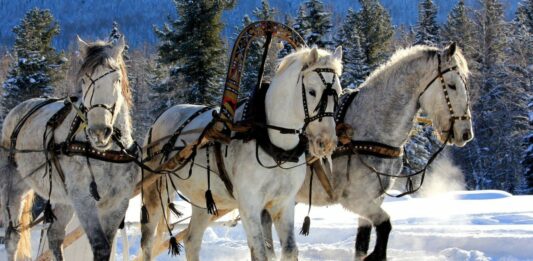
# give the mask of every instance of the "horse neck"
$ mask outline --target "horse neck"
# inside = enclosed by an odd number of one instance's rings
[[[377,75],[361,88],[360,92],[348,110],[345,119],[354,129],[353,139],[358,140],[378,142],[392,146],[401,147],[406,141],[413,126],[415,117],[418,111],[418,99],[431,79],[436,76],[437,70],[437,65],[434,59],[428,59],[424,54],[421,57],[404,62],[399,62],[381,72],[382,75]]]
[[[274,76],[265,98],[265,108],[267,119],[267,124],[294,129],[300,129],[304,124],[303,118],[299,119],[293,115],[303,114],[303,106],[301,96],[301,87],[296,85],[301,84],[299,81],[300,69],[302,66],[299,62],[295,62],[281,73]],[[275,130],[269,129],[268,134],[272,143],[278,147],[288,151],[298,145],[299,139],[298,135],[290,134],[282,134]]]

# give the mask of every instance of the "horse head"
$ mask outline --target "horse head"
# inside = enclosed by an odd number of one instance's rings
[[[267,95],[267,99],[271,95],[271,101],[278,99],[279,103],[267,102],[273,109],[267,111],[268,119],[272,118],[279,114],[275,120],[279,124],[296,126],[304,122],[302,129],[308,140],[308,150],[314,156],[321,157],[330,156],[337,144],[333,114],[337,106],[337,98],[341,91],[339,77],[342,72],[342,48],[338,47],[333,54],[327,51],[315,47],[310,49],[306,48],[300,50],[283,58],[272,82],[273,91]],[[284,81],[281,88],[275,89],[274,84]],[[293,116],[287,117],[290,112],[294,112]],[[287,85],[292,86],[287,89]]]
[[[463,146],[473,138],[473,130],[467,85],[467,81],[469,74],[467,63],[459,48],[453,43],[435,54],[438,61],[436,75],[428,84],[425,91],[420,97],[420,102],[422,109],[428,113],[432,121],[440,140],[461,147]]]
[[[96,149],[104,151],[110,148],[112,144],[111,139],[112,135],[116,132],[114,125],[122,106],[129,103],[129,89],[122,54],[125,47],[125,41],[123,36],[115,43],[98,42],[92,43],[87,43],[78,37],[79,48],[82,59],[82,64],[77,76],[77,80],[81,87],[81,102],[80,109],[85,115],[86,125],[86,135],[92,146]]]

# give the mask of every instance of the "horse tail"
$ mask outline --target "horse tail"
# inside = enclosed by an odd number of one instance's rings
[[[34,198],[34,191],[30,190],[23,199],[22,206],[20,221],[20,238],[18,246],[17,256],[17,260],[32,260],[31,249],[31,242],[30,237],[31,229],[31,225],[33,217],[32,214],[32,210]]]

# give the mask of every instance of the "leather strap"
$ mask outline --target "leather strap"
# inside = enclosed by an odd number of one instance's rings
[[[230,179],[229,178],[227,171],[225,167],[224,159],[223,159],[221,147],[221,143],[215,141],[214,145],[214,149],[216,162],[218,170],[219,176],[224,183],[225,186],[228,191],[233,198],[234,198],[233,189],[233,185]]]

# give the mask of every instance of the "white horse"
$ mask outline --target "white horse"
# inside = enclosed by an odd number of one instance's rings
[[[14,132],[19,131],[16,141],[15,165],[8,160],[8,150],[2,150],[0,165],[1,203],[5,224],[10,223],[6,237],[6,247],[9,260],[15,260],[18,242],[21,236],[14,230],[18,229],[25,236],[29,236],[29,224],[25,222],[21,224],[19,220],[27,220],[32,211],[21,212],[21,200],[26,194],[35,192],[55,205],[52,213],[49,203],[46,210],[49,221],[53,221],[48,230],[49,245],[57,260],[62,260],[62,245],[65,235],[65,227],[75,212],[88,237],[93,252],[94,260],[109,260],[112,243],[116,232],[124,216],[134,187],[138,178],[138,168],[132,163],[114,163],[93,159],[98,158],[109,159],[121,162],[124,156],[123,149],[133,145],[131,120],[130,116],[131,96],[122,55],[125,45],[123,36],[115,45],[99,42],[89,44],[78,38],[83,63],[79,71],[77,81],[79,88],[80,100],[69,103],[64,100],[58,100],[38,108],[45,100],[41,98],[31,99],[20,104],[10,111],[4,122],[1,144],[5,148],[11,148]],[[68,144],[62,142],[66,141],[69,135],[73,135]],[[32,257],[29,253],[25,253],[27,259]]]
[[[261,104],[266,112],[266,125],[260,126],[265,135],[259,139],[269,138],[271,143],[280,153],[300,150],[293,162],[281,164],[278,168],[266,168],[261,165],[276,166],[281,162],[265,152],[263,145],[258,146],[255,139],[247,141],[233,139],[227,148],[227,156],[222,159],[227,167],[229,178],[233,186],[233,197],[217,174],[210,181],[210,188],[218,210],[230,210],[238,208],[246,232],[252,260],[267,260],[267,254],[262,234],[261,223],[261,211],[267,209],[274,218],[275,225],[282,242],[283,260],[296,260],[298,253],[293,233],[295,196],[305,177],[306,172],[304,150],[307,145],[311,154],[319,158],[331,155],[336,145],[335,124],[331,114],[340,88],[338,76],[341,72],[342,49],[338,47],[333,54],[316,48],[310,49],[305,48],[283,58]],[[178,188],[193,204],[192,215],[185,243],[187,260],[199,260],[199,254],[203,233],[210,223],[210,218],[205,206],[204,192],[208,186],[205,168],[217,169],[213,149],[208,147],[198,150],[194,164],[204,166],[192,168],[192,175],[187,179],[189,168],[177,171],[171,178]],[[149,223],[142,225],[142,245],[144,258],[149,261],[152,257],[153,240],[157,224],[163,213],[160,207],[160,201],[157,184],[146,188],[145,203],[150,216]],[[152,127],[151,141],[170,135],[194,113],[204,106],[179,105],[171,108],[161,115]],[[212,120],[211,110],[191,121],[182,132],[203,128]],[[303,139],[296,133],[280,133],[275,126],[287,129],[303,131],[308,140]],[[183,133],[173,146],[179,147],[184,145],[182,140],[190,141],[196,139],[198,135],[189,138]],[[146,163],[150,166],[157,167],[161,161],[159,156]],[[243,110],[242,105],[237,112],[237,120],[242,116]],[[167,193],[161,193],[165,201]],[[162,145],[154,150],[161,149]]]
[[[359,152],[334,155],[332,173],[327,174],[333,193],[331,198],[316,177],[312,185],[312,204],[318,206],[340,204],[347,209],[360,215],[358,232],[356,242],[356,259],[363,258],[367,254],[372,225],[376,226],[377,238],[374,251],[363,260],[386,260],[386,249],[391,226],[389,215],[381,207],[384,196],[384,190],[388,189],[393,180],[389,177],[380,175],[376,172],[398,176],[403,165],[402,156],[382,155],[368,147],[381,148],[396,148],[388,151],[399,152],[406,142],[413,127],[417,113],[421,109],[429,115],[441,141],[461,147],[473,138],[472,125],[466,83],[469,73],[466,61],[460,51],[453,44],[442,50],[425,46],[417,46],[397,51],[388,62],[373,72],[361,86],[357,95],[350,91],[342,98],[339,113],[345,108],[345,115],[342,121],[353,127],[352,144],[362,141],[366,143],[367,148],[349,148]],[[308,203],[310,178],[308,174],[305,181],[297,196],[297,202]],[[265,230],[271,230],[269,220],[265,219]],[[351,95],[355,95],[352,101],[346,99]]]

